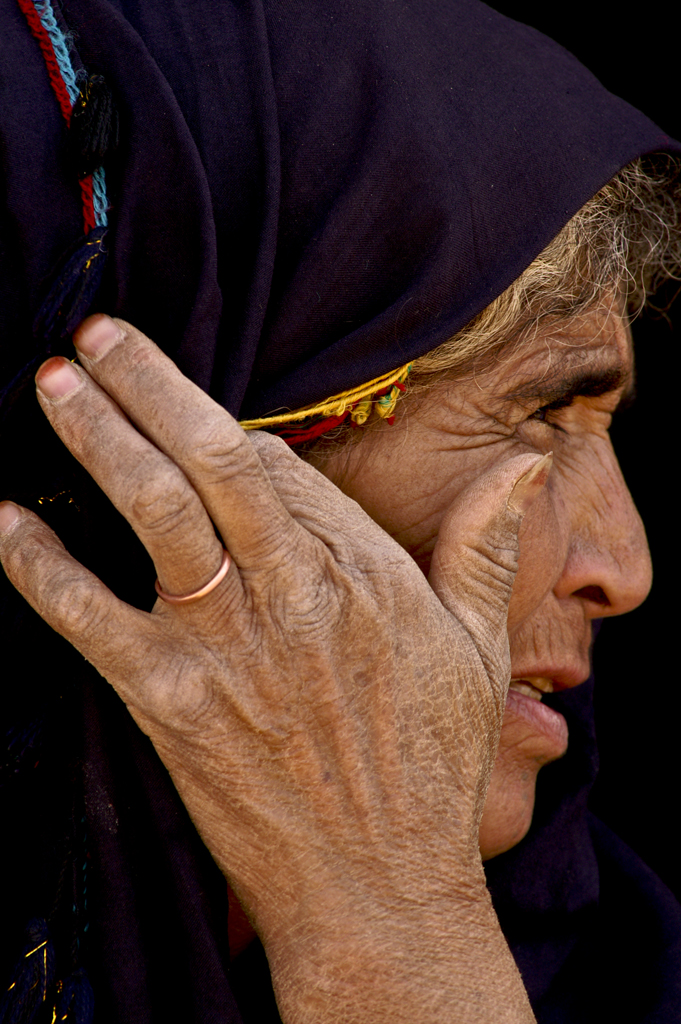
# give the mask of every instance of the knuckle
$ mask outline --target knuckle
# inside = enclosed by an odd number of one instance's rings
[[[264,431],[255,430],[248,433],[249,442],[259,457],[262,464],[267,470],[280,462],[284,462],[289,465],[298,463],[298,458],[282,438]]]
[[[70,639],[76,639],[97,631],[102,627],[103,611],[95,584],[81,579],[69,581],[62,576],[46,587],[41,601],[44,616],[55,624],[60,632]]]
[[[257,456],[247,437],[241,430],[229,431],[210,429],[205,434],[192,437],[192,460],[197,469],[204,477],[213,482],[220,483],[228,482],[249,472],[256,472],[259,467]]]
[[[46,557],[54,547],[63,551],[63,546],[57,537],[36,517],[30,515],[20,522],[3,545],[3,564],[6,574],[13,584],[21,589],[34,586],[39,580]]]
[[[199,502],[197,497],[181,474],[170,467],[149,465],[145,460],[133,469],[126,481],[127,503],[131,520],[137,526],[148,533],[163,536],[169,535],[181,526],[186,527],[187,521],[193,519],[199,511]]]
[[[50,529],[36,517],[29,513],[4,554],[4,562],[8,577],[40,615],[56,630],[78,646],[78,640],[87,634],[102,631],[107,608],[102,600],[101,584],[68,555],[62,543]]]
[[[357,594],[350,595],[340,580],[329,573],[322,562],[300,564],[292,551],[284,560],[277,573],[279,585],[263,588],[262,606],[268,619],[273,625],[286,645],[298,646],[302,642],[308,643],[315,639],[326,638],[333,634],[336,627],[358,605]]]
[[[126,368],[126,372],[130,375],[144,375],[155,368],[158,362],[158,352],[144,335],[123,321],[117,321],[121,329],[125,341],[124,345],[115,346],[113,352],[120,357]]]

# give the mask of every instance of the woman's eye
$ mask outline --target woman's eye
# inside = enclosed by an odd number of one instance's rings
[[[553,412],[553,415],[558,411],[556,405],[547,405],[539,408],[532,413],[527,419],[537,421],[544,423],[551,428],[555,430],[560,430],[561,432],[565,432],[561,426],[553,420],[549,418]]]

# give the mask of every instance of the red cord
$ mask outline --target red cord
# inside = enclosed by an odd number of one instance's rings
[[[25,16],[30,29],[32,33],[38,42],[43,54],[51,85],[60,107],[63,116],[68,127],[70,124],[72,108],[70,98],[63,80],[51,41],[31,0],[17,0],[19,6]]]
[[[32,0],[16,0],[27,21],[30,30],[38,42],[44,58],[51,86],[59,104],[61,112],[68,127],[71,121],[72,111],[71,101],[63,79],[51,40],[39,17]],[[80,181],[83,214],[84,232],[86,236],[96,225],[94,205],[92,175],[88,176]]]
[[[96,222],[94,208],[92,175],[89,175],[80,180],[80,184],[83,206],[84,230],[86,235],[96,226]]]
[[[342,415],[325,419],[307,429],[303,428],[297,431],[289,427],[284,429],[278,436],[282,436],[287,445],[291,446],[315,439],[324,433],[340,425],[346,418],[349,415],[350,409]]]

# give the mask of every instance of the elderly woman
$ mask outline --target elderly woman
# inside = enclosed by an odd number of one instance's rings
[[[14,106],[4,117],[6,186],[2,280],[5,338],[37,337],[37,354],[18,342],[3,353],[3,429],[12,435],[0,515],[0,556],[9,581],[3,594],[9,672],[25,682],[7,695],[3,820],[10,821],[1,1021],[114,1021],[457,1022],[614,1019],[671,1020],[680,1010],[681,910],[631,853],[585,814],[581,794],[592,753],[589,677],[592,621],[636,607],[651,585],[646,540],[608,440],[609,419],[634,386],[629,316],[680,263],[674,142],[599,84],[558,45],[470,0],[447,3],[239,4],[21,0],[2,25]],[[613,965],[634,950],[641,986],[619,1007]],[[564,757],[529,836],[539,769]],[[644,935],[615,912],[617,901],[647,908]],[[75,364],[65,341],[88,308],[105,308],[74,331]],[[29,379],[36,368],[40,419]]]

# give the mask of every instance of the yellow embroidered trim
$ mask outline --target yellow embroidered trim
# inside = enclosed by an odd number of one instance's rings
[[[352,415],[353,421],[361,425],[368,419],[373,404],[381,417],[390,417],[394,409],[401,390],[394,385],[405,383],[412,365],[409,363],[391,372],[355,388],[335,395],[319,404],[307,406],[292,412],[250,420],[240,421],[241,427],[246,430],[302,421],[312,417],[328,417],[344,415],[352,406],[357,406]],[[375,393],[392,386],[392,391],[376,400],[370,400]]]

